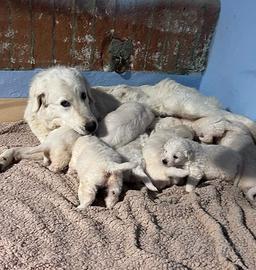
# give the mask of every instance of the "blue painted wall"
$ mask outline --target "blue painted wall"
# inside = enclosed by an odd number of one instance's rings
[[[221,0],[221,12],[214,40],[212,46],[207,69],[202,79],[200,88],[202,92],[208,95],[214,95],[218,97],[225,106],[230,108],[232,111],[246,115],[256,120],[256,32],[256,0]]]
[[[151,85],[156,83],[165,78],[170,78],[175,80],[185,85],[197,88],[198,89],[200,85],[201,79],[201,74],[187,75],[174,75],[166,73],[146,72],[137,72],[127,73],[123,75],[118,74],[113,72],[92,72],[83,72],[84,75],[88,80],[91,85],[102,85],[104,86],[120,84],[137,85],[149,84]],[[32,78],[39,70],[34,70],[32,71],[0,71],[0,98],[9,97],[27,97],[28,94],[29,84]]]

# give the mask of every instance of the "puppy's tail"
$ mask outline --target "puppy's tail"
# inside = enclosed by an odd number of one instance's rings
[[[112,173],[115,172],[119,172],[124,171],[131,170],[137,166],[137,164],[132,162],[118,163],[114,163],[113,161],[109,167],[108,171]]]
[[[136,177],[140,177],[139,178],[149,190],[154,191],[158,191],[158,189],[154,186],[150,177],[145,173],[143,168],[141,166],[137,166],[134,170],[133,168],[133,172]]]
[[[251,187],[246,193],[246,197],[251,201],[254,202],[256,202],[256,186]]]

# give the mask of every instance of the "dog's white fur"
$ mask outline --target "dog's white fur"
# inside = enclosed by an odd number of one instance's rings
[[[172,80],[166,79],[152,86],[149,85],[135,86],[122,85],[105,87],[95,87],[93,88],[100,92],[105,92],[111,95],[121,103],[132,101],[136,101],[146,105],[156,114],[154,115],[174,116],[191,120],[196,120],[208,116],[224,116],[228,120],[241,122],[249,128],[255,139],[256,139],[256,126],[255,122],[243,116],[234,114],[227,111],[223,110],[221,105],[216,98],[204,96],[200,92],[193,88],[182,85]]]
[[[209,180],[220,179],[218,180],[233,181],[239,181],[241,175],[242,165],[243,164],[241,156],[235,151],[227,147],[218,145],[202,145],[189,139],[179,138],[177,137],[167,141],[163,148],[162,156],[162,160],[165,160],[166,167],[177,167],[189,172],[186,187],[186,192],[191,192],[197,185],[202,178]]]
[[[148,134],[144,134],[140,136],[135,140],[123,146],[116,149],[117,152],[126,160],[134,163],[138,165],[133,169],[132,170],[132,174],[128,174],[126,178],[128,179],[127,182],[131,182],[133,178],[133,177],[130,176],[134,176],[135,180],[138,181],[142,181],[149,190],[153,191],[157,191],[157,188],[153,185],[152,180],[147,174],[145,170],[145,164],[142,153],[142,146],[144,143],[144,141],[148,138]]]
[[[231,122],[223,118],[215,117],[206,117],[194,122],[193,127],[198,136],[202,142],[207,143],[212,143],[215,139],[219,145],[223,145],[232,149],[240,153],[244,160],[243,169],[239,183],[236,183],[243,191],[249,200],[255,201],[256,189],[256,147],[254,141],[250,132],[247,127],[240,123],[236,122]]]
[[[192,127],[194,121],[192,120],[185,119],[174,117],[156,117],[151,124],[147,130],[152,131],[152,130],[157,131],[163,129],[169,129],[178,126],[184,125],[190,128]]]
[[[122,189],[123,179],[122,172],[133,169],[133,168],[138,165],[130,162],[123,162],[122,157],[114,150],[95,136],[87,135],[78,138],[73,148],[71,161],[69,165],[71,169],[77,171],[80,182],[78,193],[80,204],[77,209],[83,209],[92,204],[95,198],[98,187],[107,187],[108,194],[105,200],[106,206],[111,209],[117,202]]]
[[[89,84],[80,73],[74,68],[67,68],[59,66],[60,67],[54,67],[38,73],[33,79],[30,86],[28,103],[25,112],[24,117],[33,132],[41,142],[45,140],[50,131],[62,125],[68,126],[82,135],[88,134],[85,128],[86,123],[93,121],[97,122],[95,115],[93,113],[92,109],[94,105]],[[62,101],[67,101],[71,104],[68,108],[61,105]]]
[[[108,114],[103,120],[99,122],[99,127],[97,133],[98,137],[109,145],[115,147],[120,147],[130,142],[145,132],[146,128],[150,125],[154,118],[154,115],[151,110],[142,104],[135,102],[128,102],[123,104],[116,110]]]
[[[43,143],[38,146],[33,148],[28,154],[38,153],[42,152],[44,155],[44,165],[48,166],[49,170],[57,173],[63,171],[69,164],[71,158],[72,152],[73,147],[76,141],[81,135],[69,127],[63,126],[50,132],[46,139],[45,139]]]
[[[143,157],[145,161],[146,172],[151,178],[154,184],[158,189],[162,189],[172,184],[178,184],[180,178],[183,178],[188,175],[188,173],[178,168],[168,168],[163,165],[161,158],[162,148],[165,143],[171,138],[179,137],[179,136],[192,139],[194,134],[188,127],[184,126],[178,126],[168,129],[160,129],[155,132],[152,132],[148,140],[146,140],[142,151],[143,153]]]

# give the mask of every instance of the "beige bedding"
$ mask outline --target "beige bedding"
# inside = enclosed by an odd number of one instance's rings
[[[171,187],[160,193],[149,192],[145,188],[135,189],[131,186],[124,192],[120,202],[112,210],[108,210],[101,206],[102,200],[98,200],[95,206],[90,207],[82,212],[78,212],[75,207],[78,203],[77,193],[78,183],[77,179],[61,174],[55,174],[49,171],[37,162],[24,160],[0,174],[0,269],[16,270],[43,269],[66,269],[70,270],[93,269],[213,269],[256,269],[256,210],[246,201],[241,193],[233,188],[230,184],[214,182],[202,185],[196,189],[196,193],[186,194],[183,187]],[[7,146],[33,145],[38,143],[36,139],[31,133],[27,125],[22,122],[0,125],[0,152]]]

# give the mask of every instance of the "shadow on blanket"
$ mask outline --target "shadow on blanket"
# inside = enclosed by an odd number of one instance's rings
[[[245,199],[240,191],[234,188],[231,184],[214,181],[197,189],[195,193],[186,194],[183,187],[172,187],[165,190],[161,193],[149,193],[144,186],[142,189],[128,189],[119,203],[111,210],[98,206],[92,206],[82,212],[77,211],[75,207],[78,203],[77,193],[78,181],[70,176],[63,174],[54,174],[34,161],[23,160],[0,175],[0,269],[139,269],[255,269],[256,261],[255,253],[256,247],[256,212]],[[38,143],[26,124],[21,122],[0,125],[0,146],[31,146]]]

